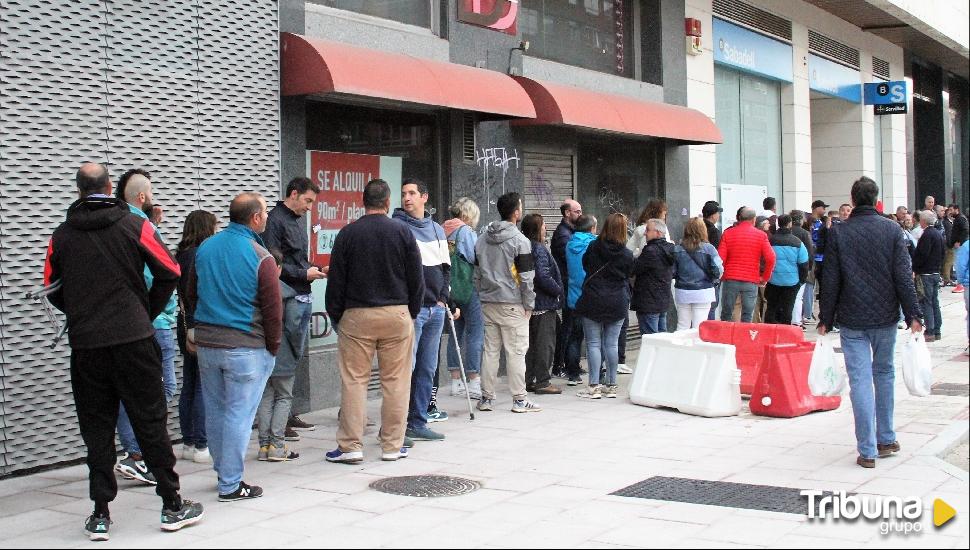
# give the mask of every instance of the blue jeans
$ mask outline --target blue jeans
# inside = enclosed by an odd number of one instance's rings
[[[294,376],[300,361],[303,356],[306,343],[309,333],[309,325],[312,313],[312,303],[304,303],[292,297],[283,301],[284,310],[282,340],[280,348],[276,358],[276,364],[273,375],[283,377]]]
[[[205,408],[197,356],[187,353],[183,353],[183,382],[179,402],[179,415],[180,427],[183,438],[183,444],[187,446],[193,446],[198,449],[203,449],[207,447],[207,440],[205,426]]]
[[[850,396],[854,414],[858,453],[865,458],[876,458],[878,454],[876,444],[891,444],[897,439],[893,426],[894,402],[894,383],[895,377],[893,359],[897,328],[892,326],[878,329],[858,330],[842,327],[840,335],[850,386]]]
[[[642,313],[638,312],[637,315],[639,327],[641,335],[648,334],[664,333],[668,331],[667,324],[667,313]]]
[[[589,386],[600,384],[600,366],[605,358],[607,370],[605,384],[610,385],[616,385],[616,380],[618,364],[618,340],[623,324],[623,319],[612,322],[603,323],[589,319],[582,319],[584,333],[587,343],[587,357],[589,368]]]
[[[229,349],[198,347],[198,355],[206,413],[206,427],[210,451],[218,478],[218,494],[228,494],[236,491],[243,478],[244,461],[257,408],[269,377],[274,367],[275,359],[265,348],[233,348]]]
[[[942,321],[942,315],[939,300],[940,282],[938,273],[930,275],[919,275],[922,283],[923,290],[923,294],[920,301],[924,314],[926,323],[925,330],[926,334],[938,337],[941,335]]]
[[[407,427],[411,429],[424,429],[427,424],[427,411],[431,398],[434,378],[438,368],[439,349],[446,309],[437,305],[432,307],[423,307],[414,322],[415,334],[412,369],[410,400]]]
[[[735,304],[739,294],[742,300],[742,305],[741,322],[749,323],[752,322],[754,312],[758,296],[758,285],[754,283],[730,280],[726,280],[721,282],[721,321],[734,321],[733,317]]]
[[[161,350],[161,357],[163,380],[163,385],[166,401],[170,401],[174,396],[177,390],[177,383],[175,371],[176,342],[174,329],[155,329],[155,338]],[[139,446],[129,419],[122,404],[119,409],[117,429],[122,448],[130,454],[142,454]]]
[[[720,284],[719,282],[714,285],[715,300],[712,304],[708,316],[708,320],[715,320],[715,316],[717,308],[719,304],[720,296]]]
[[[455,322],[455,329],[463,355],[465,372],[469,374],[480,374],[484,339],[484,321],[480,299],[477,292],[473,292],[471,300],[461,308],[461,316]],[[447,367],[449,371],[457,371],[460,367],[458,355],[453,338],[449,338],[447,349]]]
[[[564,308],[563,325],[561,330],[566,333],[565,348],[565,370],[567,375],[572,378],[578,378],[581,374],[581,364],[580,366],[584,333],[583,324],[583,318],[574,310],[568,310],[568,316]]]
[[[811,319],[814,315],[815,287],[814,283],[805,282],[805,286],[803,302],[802,315],[803,319]]]

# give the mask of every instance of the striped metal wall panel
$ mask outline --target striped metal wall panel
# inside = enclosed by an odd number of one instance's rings
[[[23,299],[24,291],[40,285],[47,241],[75,196],[73,176],[79,164],[87,160],[108,162],[114,180],[128,167],[142,167],[153,173],[156,201],[164,206],[167,215],[161,229],[167,243],[175,248],[185,216],[201,206],[226,219],[228,200],[239,191],[261,191],[272,201],[278,196],[280,175],[279,112],[278,9],[275,0],[158,0],[8,0],[0,3],[0,475],[84,457],[70,386],[67,346],[47,349],[53,333],[41,308]],[[172,436],[179,437],[175,406],[169,419]]]

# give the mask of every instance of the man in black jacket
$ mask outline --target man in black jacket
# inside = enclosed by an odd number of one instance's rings
[[[673,275],[675,246],[667,240],[668,231],[665,223],[658,219],[652,219],[647,222],[645,234],[647,242],[642,252],[635,262],[633,274],[636,278],[631,305],[631,309],[637,312],[641,334],[667,333],[667,312],[672,304],[671,285]]]
[[[875,182],[865,176],[853,183],[851,194],[854,210],[849,219],[831,229],[827,236],[823,277],[821,308],[818,331],[821,336],[827,334],[837,319],[841,327],[840,337],[850,384],[858,452],[857,465],[874,469],[876,456],[885,457],[900,449],[893,426],[895,379],[893,360],[900,304],[906,320],[914,333],[922,331],[920,308],[912,278],[912,266],[902,230],[897,224],[879,215],[875,208],[879,190]]]
[[[277,201],[276,207],[269,214],[265,230],[261,235],[267,249],[279,251],[283,258],[280,280],[284,304],[283,343],[276,358],[276,367],[267,388],[269,399],[274,396],[282,402],[284,410],[292,400],[295,371],[303,355],[308,334],[313,302],[311,290],[312,282],[326,277],[326,272],[310,264],[308,259],[309,245],[305,217],[312,207],[320,189],[308,178],[298,176],[287,185],[285,201]],[[299,440],[299,435],[295,430],[313,430],[316,426],[304,422],[289,411],[282,411],[289,415],[284,435],[287,441]]]
[[[720,220],[723,210],[717,201],[707,201],[702,208],[702,215],[708,234],[708,241],[716,250],[720,243],[721,235],[721,231],[717,226]],[[716,311],[719,304],[720,287],[720,283],[716,282],[714,287],[715,295],[715,299],[710,309],[708,317],[709,320],[714,320]]]
[[[551,241],[551,251],[563,281],[568,281],[568,275],[566,263],[566,246],[575,232],[574,224],[582,214],[582,208],[579,202],[567,198],[560,207],[562,219],[554,231]],[[552,372],[552,376],[563,376],[565,372],[566,350],[572,335],[573,322],[572,317],[572,309],[565,304],[567,300],[563,299],[562,320],[557,326],[556,348]]]
[[[920,303],[926,317],[926,342],[933,342],[941,337],[942,314],[939,302],[940,282],[940,272],[944,261],[946,248],[943,235],[935,226],[938,221],[934,212],[930,210],[926,210],[920,213],[920,223],[923,231],[912,258],[912,267],[917,279],[917,291],[920,297]]]
[[[805,213],[799,210],[792,210],[790,214],[792,218],[792,234],[796,236],[805,246],[808,252],[809,259],[808,270],[810,280],[814,282],[814,259],[815,251],[810,232],[802,227],[805,219]],[[792,317],[792,324],[804,326],[805,317],[802,315],[805,309],[805,301],[808,300],[812,311],[814,307],[814,284],[809,285],[806,279],[806,284],[801,285],[796,299]]]
[[[181,271],[149,220],[132,215],[124,201],[110,197],[111,185],[107,170],[101,164],[85,163],[75,177],[80,198],[69,207],[66,220],[54,231],[48,248],[44,274],[45,286],[60,281],[61,289],[49,296],[52,304],[66,314],[71,348],[71,377],[80,431],[88,451],[90,495],[95,504],[94,513],[86,520],[85,529],[91,540],[109,540],[109,504],[117,495],[117,483],[113,472],[116,454],[114,438],[119,404],[124,403],[147,464],[157,482],[156,491],[163,501],[161,528],[170,532],[199,521],[204,513],[201,505],[179,497],[179,477],[173,469],[176,461],[167,430],[167,405],[162,385],[161,356],[151,321],[162,312],[176,286]],[[146,264],[155,278],[150,289],[146,286],[143,271]]]
[[[949,224],[946,229],[946,244],[947,246],[943,269],[944,273],[944,280],[950,280],[951,286],[955,286],[953,293],[960,293],[964,291],[963,287],[958,280],[953,280],[949,279],[955,263],[956,252],[968,237],[968,219],[960,211],[959,205],[955,204],[950,204],[946,211],[946,218]]]

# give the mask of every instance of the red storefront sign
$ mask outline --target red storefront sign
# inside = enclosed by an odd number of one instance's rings
[[[372,155],[308,151],[308,162],[310,178],[321,188],[311,211],[310,262],[320,267],[328,266],[335,238],[340,229],[364,215],[362,193],[368,181],[380,177],[381,156]]]

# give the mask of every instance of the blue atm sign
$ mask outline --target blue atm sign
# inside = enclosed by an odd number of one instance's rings
[[[864,104],[870,105],[874,105],[874,111],[876,115],[893,114],[901,114],[907,112],[907,101],[908,97],[907,83],[904,81],[886,82],[866,83],[864,86]]]

